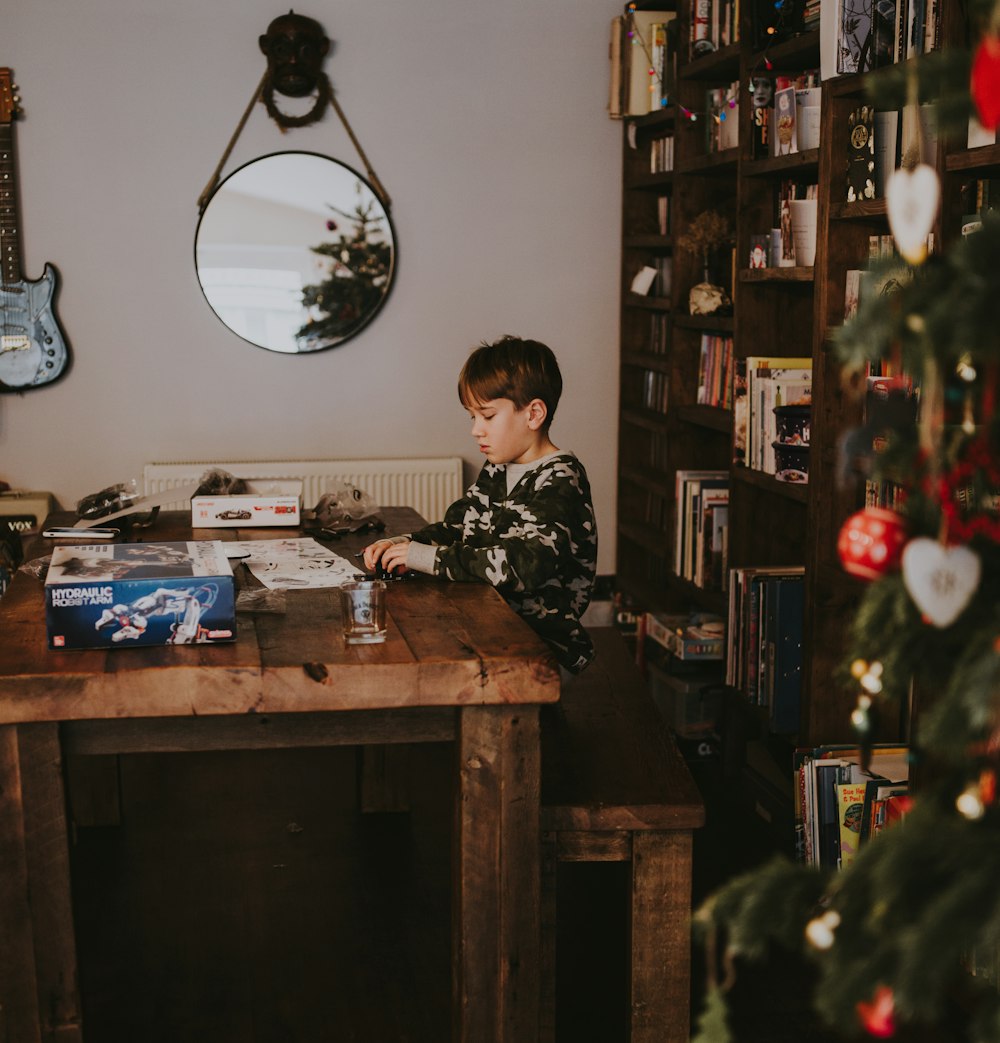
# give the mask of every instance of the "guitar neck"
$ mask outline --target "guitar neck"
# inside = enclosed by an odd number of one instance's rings
[[[0,124],[0,269],[4,285],[15,285],[21,281],[20,250],[19,246],[17,185],[15,165],[13,123]]]

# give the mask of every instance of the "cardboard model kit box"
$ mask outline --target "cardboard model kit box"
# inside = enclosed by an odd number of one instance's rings
[[[681,660],[720,660],[724,654],[724,624],[720,617],[704,613],[697,613],[689,615],[672,615],[661,613],[647,612],[645,619],[646,634]]]
[[[235,495],[204,495],[191,497],[192,527],[197,528],[298,526],[301,519],[302,482],[297,480],[246,479],[247,493]]]
[[[49,648],[74,649],[224,642],[236,640],[235,600],[233,571],[220,541],[193,541],[189,542],[58,546],[53,552],[45,583],[45,609]]]

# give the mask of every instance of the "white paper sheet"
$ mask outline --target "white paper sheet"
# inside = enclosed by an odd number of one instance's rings
[[[260,582],[270,589],[301,589],[335,587],[354,580],[362,570],[359,565],[335,553],[312,538],[289,538],[285,539],[226,543],[226,549],[236,548],[249,554],[242,562]]]

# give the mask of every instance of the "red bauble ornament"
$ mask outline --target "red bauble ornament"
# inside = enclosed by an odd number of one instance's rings
[[[984,36],[977,47],[971,70],[971,93],[976,106],[981,124],[987,129],[995,129],[1000,123],[1000,38],[993,36]]]
[[[897,513],[884,508],[866,508],[848,518],[840,530],[837,545],[838,556],[845,571],[854,576],[864,579],[877,579],[899,565],[903,548],[907,540],[904,521]]]

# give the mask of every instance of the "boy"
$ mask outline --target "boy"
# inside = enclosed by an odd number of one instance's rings
[[[371,571],[379,561],[385,570],[412,570],[457,581],[485,580],[491,584],[548,644],[562,668],[577,674],[593,659],[593,644],[579,621],[591,598],[596,568],[597,533],[588,480],[583,466],[572,453],[558,450],[548,433],[561,394],[562,378],[553,352],[542,343],[506,336],[493,344],[482,344],[466,361],[458,381],[459,398],[472,420],[472,433],[487,461],[469,491],[447,509],[444,520],[404,537],[379,540],[364,549],[364,564]]]

